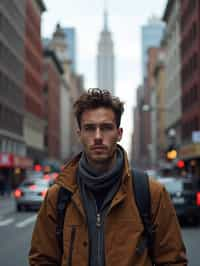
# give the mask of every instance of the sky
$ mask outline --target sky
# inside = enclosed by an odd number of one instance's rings
[[[51,37],[57,23],[59,22],[62,27],[75,27],[76,31],[77,45],[77,72],[84,75],[85,83],[85,89],[97,87],[96,64],[97,46],[99,39],[101,30],[103,29],[103,18],[104,6],[106,6],[108,13],[108,23],[109,29],[112,33],[112,38],[114,43],[116,87],[115,90],[118,97],[125,102],[125,112],[122,119],[122,125],[124,132],[121,144],[130,153],[131,136],[133,129],[133,108],[136,102],[136,88],[140,85],[142,80],[141,75],[141,29],[142,25],[146,24],[149,18],[153,15],[162,18],[166,5],[167,0],[155,0],[153,1],[139,0],[140,1],[128,0],[77,0],[70,1],[62,0],[57,1],[53,0],[43,0],[46,6],[47,10],[43,15],[42,20],[42,37]]]

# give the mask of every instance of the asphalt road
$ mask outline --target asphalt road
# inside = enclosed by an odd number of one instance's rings
[[[6,202],[3,204],[0,203],[0,266],[28,266],[28,253],[30,245],[31,236],[33,228],[37,213],[35,212],[28,212],[16,213],[14,207],[14,202],[11,200],[10,202]],[[200,227],[184,226],[182,229],[183,236],[188,253],[189,263],[190,266],[199,266],[200,264],[199,260],[200,232]]]

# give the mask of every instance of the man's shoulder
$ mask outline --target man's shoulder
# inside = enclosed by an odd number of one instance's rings
[[[149,178],[149,183],[151,194],[156,194],[154,193],[158,194],[162,192],[164,187],[162,184],[155,179],[153,178]]]
[[[156,180],[152,178],[149,178],[149,185],[151,198],[152,204],[156,204],[157,205],[160,200],[161,196],[164,191],[165,190],[163,185]]]
[[[164,186],[156,180],[152,178],[150,178],[149,181],[150,190],[151,200],[152,211],[153,217],[157,211],[159,207],[162,203],[160,202],[168,202],[169,200],[168,194]]]
[[[54,205],[56,204],[59,190],[60,190],[60,185],[59,185],[55,183],[55,184],[52,185],[48,190],[48,192],[46,198],[47,196],[46,200],[50,203]]]

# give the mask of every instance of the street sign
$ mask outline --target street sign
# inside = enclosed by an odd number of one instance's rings
[[[200,131],[193,131],[192,134],[192,142],[195,143],[200,143]]]

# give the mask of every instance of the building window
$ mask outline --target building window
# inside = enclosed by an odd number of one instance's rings
[[[2,152],[6,152],[7,143],[6,139],[3,139],[2,142]]]

